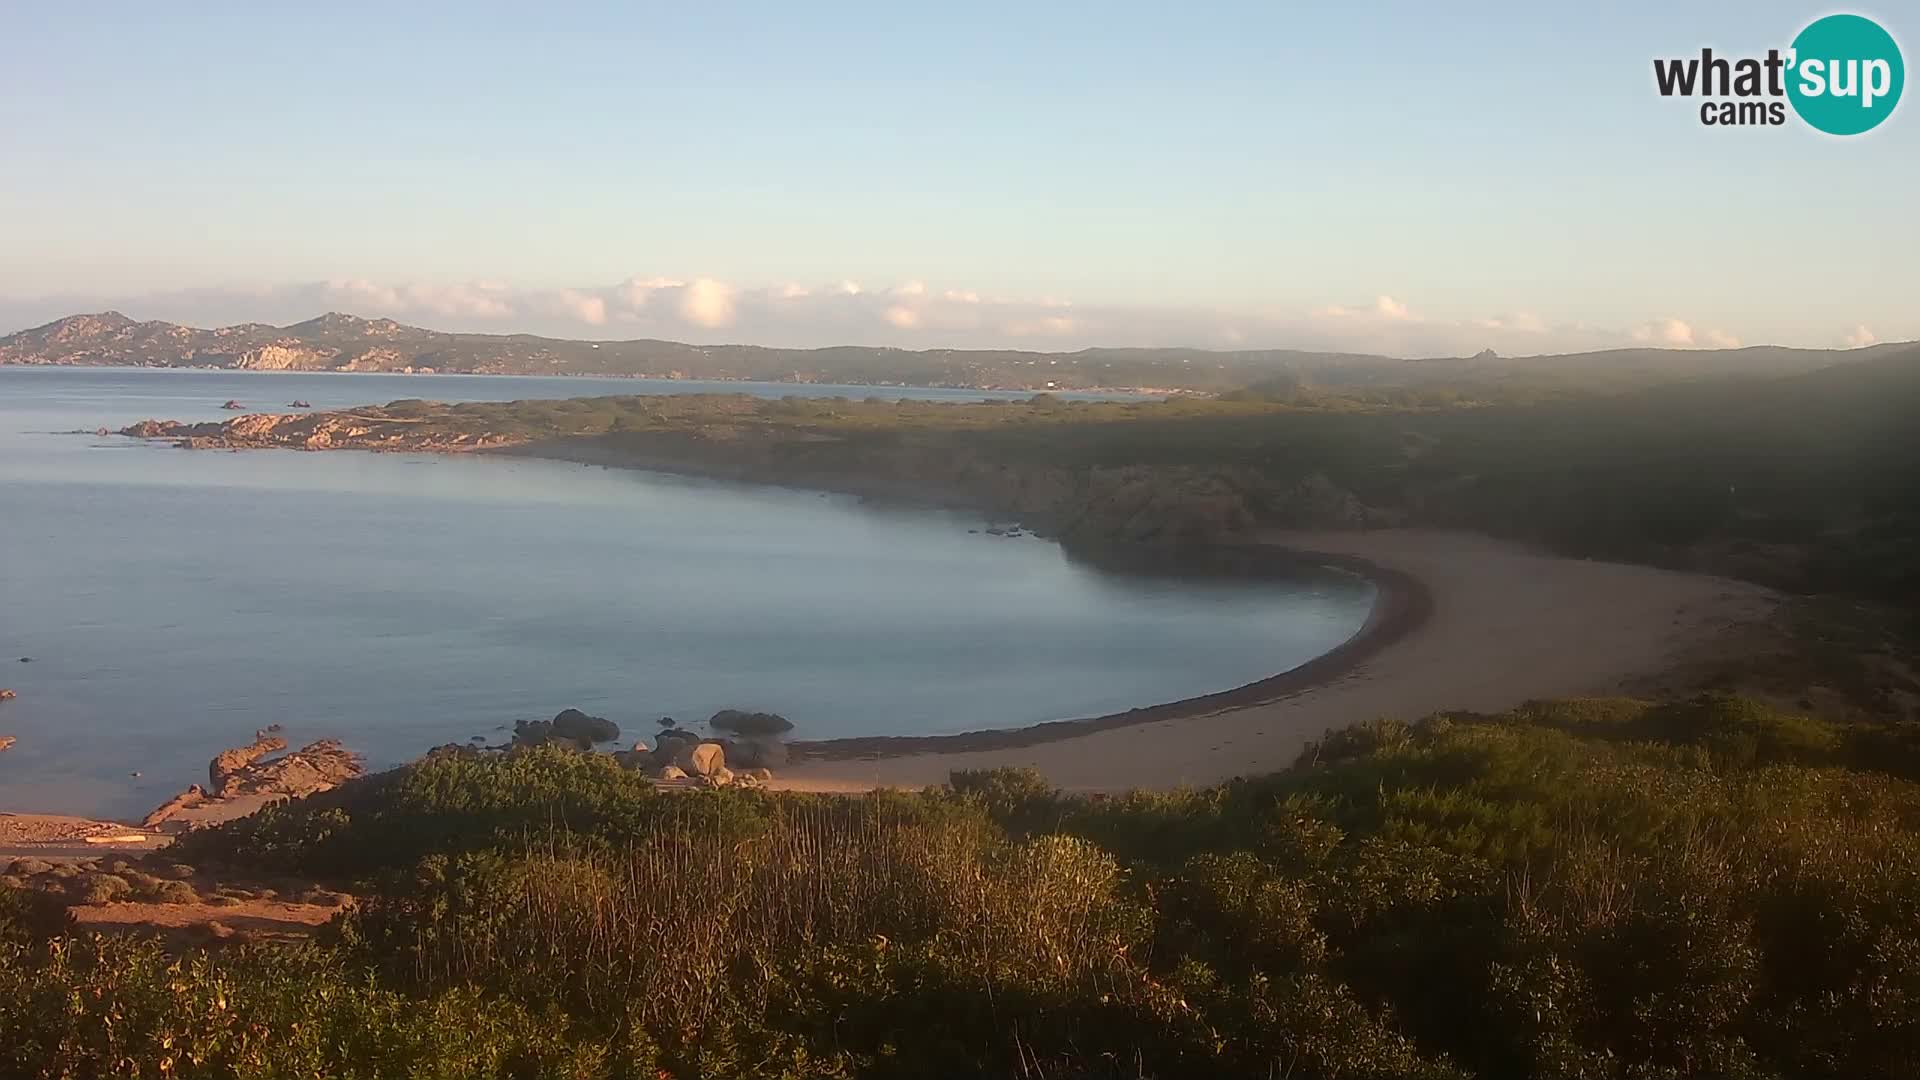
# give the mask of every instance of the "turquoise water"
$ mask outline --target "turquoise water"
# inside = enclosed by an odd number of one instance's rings
[[[0,809],[137,815],[198,778],[213,753],[274,722],[294,741],[336,736],[380,766],[573,705],[617,720],[630,734],[649,736],[663,714],[690,723],[726,707],[781,711],[797,724],[796,737],[942,733],[1093,715],[1230,688],[1300,664],[1352,635],[1366,618],[1371,588],[1345,576],[1260,584],[1109,574],[1076,563],[1044,539],[988,537],[968,514],[871,506],[850,498],[527,459],[346,453],[202,452],[59,431],[120,426],[142,418],[217,419],[227,398],[264,412],[301,398],[323,408],[415,397],[462,401],[712,389],[767,395],[876,390],[559,378],[287,374],[0,368],[0,683],[20,696],[0,705],[0,732],[19,739],[0,759]],[[979,392],[881,390],[896,396],[979,398]]]

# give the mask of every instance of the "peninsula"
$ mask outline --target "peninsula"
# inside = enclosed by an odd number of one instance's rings
[[[1256,394],[1159,402],[1068,402],[1043,394],[1024,402],[955,403],[704,395],[635,396],[447,405],[415,399],[339,412],[263,414],[210,423],[140,422],[122,433],[192,448],[512,453],[955,506],[1057,538],[1074,556],[1114,568],[1246,575],[1301,560],[1347,566],[1379,582],[1384,608],[1357,639],[1306,669],[1200,699],[1018,731],[906,740],[883,738],[795,744],[799,764],[781,782],[822,788],[933,782],[958,754],[969,767],[1034,766],[1080,790],[1210,782],[1281,764],[1322,729],[1419,708],[1506,708],[1528,698],[1608,693],[1658,683],[1681,658],[1709,652],[1731,634],[1765,639],[1742,647],[1800,658],[1751,667],[1740,685],[1782,691],[1815,660],[1777,626],[1778,591],[1881,598],[1914,582],[1912,567],[1882,545],[1913,526],[1910,505],[1884,487],[1920,456],[1895,452],[1913,439],[1901,404],[1920,391],[1920,352],[1911,350],[1773,380],[1727,380],[1538,402],[1493,399],[1422,408],[1378,406],[1359,396],[1304,405]],[[1910,677],[1868,663],[1846,707],[1859,714],[1904,716],[1897,690]],[[1853,525],[1795,536],[1793,523],[1812,513]],[[1234,718],[1198,728],[1182,723],[1198,715]]]

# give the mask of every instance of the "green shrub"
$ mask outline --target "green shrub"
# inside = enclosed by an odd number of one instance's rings
[[[1685,701],[1653,707],[1643,715],[1638,729],[1644,736],[1674,743],[1703,746],[1718,760],[1738,766],[1784,762],[1823,764],[1835,762],[1842,740],[1841,732],[1833,725],[1814,718],[1783,713],[1751,699],[1728,694],[1708,694]]]
[[[0,887],[0,950],[13,946],[23,947],[70,931],[73,924],[65,903],[58,897],[39,890],[7,887]]]
[[[274,806],[219,828],[190,833],[176,843],[175,854],[197,864],[218,863],[260,872],[291,872],[329,878],[346,878],[409,867],[425,856],[525,846],[530,837],[564,836],[567,842],[612,849],[646,838],[668,802],[636,771],[623,769],[609,756],[542,747],[498,755],[432,755],[418,763],[355,781],[316,796]],[[697,807],[707,827],[724,836],[743,837],[755,829],[760,805],[751,797],[675,797],[671,803],[676,813]]]
[[[190,883],[184,881],[160,880],[150,889],[138,894],[138,899],[161,904],[192,904],[200,901],[199,895]]]
[[[1414,734],[1414,729],[1402,721],[1389,718],[1378,718],[1327,731],[1319,740],[1308,743],[1296,761],[1296,766],[1328,765],[1368,755],[1379,750],[1403,746]]]
[[[528,1077],[593,1078],[632,1075],[631,1066],[650,1064],[645,1043],[633,1043],[623,1064],[611,1044],[570,1038],[565,1017],[537,1013],[459,989],[418,999],[373,987],[329,952],[303,947],[249,948],[173,959],[152,941],[90,937],[62,940],[38,955],[0,945],[0,1074],[11,1076],[176,1076],[186,1078],[258,1078],[304,1076]]]
[[[1908,1077],[1920,1048],[1920,786],[1877,769],[1851,769],[1854,734],[1737,699],[1708,697],[1663,706],[1608,700],[1532,703],[1511,713],[1364,725],[1288,772],[1205,788],[1094,799],[1062,794],[1028,771],[959,772],[944,789],[846,798],[726,791],[660,795],[607,762],[551,751],[433,760],[181,840],[181,855],[207,862],[361,875],[367,884],[324,934],[332,947],[240,946],[172,959],[134,944],[74,940],[54,921],[0,917],[0,1075],[95,1075],[132,1061],[154,1076],[172,1046],[175,1075],[993,1076],[1744,1077]]]
[[[91,873],[79,879],[70,893],[75,903],[86,905],[100,905],[129,898],[134,890],[126,879],[112,874]]]

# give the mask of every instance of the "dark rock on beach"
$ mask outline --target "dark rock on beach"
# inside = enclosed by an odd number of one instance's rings
[[[792,730],[795,726],[784,717],[773,713],[724,709],[714,714],[708,724],[716,730],[729,731],[745,735],[764,735],[777,734]]]
[[[722,743],[727,761],[744,768],[783,766],[789,761],[787,745],[777,739],[748,737],[728,740]]]
[[[616,723],[601,717],[591,716],[577,709],[562,710],[550,721],[517,721],[514,726],[513,744],[521,746],[535,746],[552,745],[582,750],[590,749],[593,744],[611,741],[619,737],[620,729]]]
[[[692,732],[679,729],[661,731],[656,741],[658,752],[671,755],[671,748],[683,743],[691,745],[702,741],[699,735]]]
[[[557,714],[551,722],[554,735],[560,738],[594,743],[607,742],[619,738],[620,726],[606,718],[588,715],[578,709],[568,708]]]
[[[556,741],[551,721],[531,721],[521,720],[514,723],[512,743],[517,746],[533,747],[547,745]]]

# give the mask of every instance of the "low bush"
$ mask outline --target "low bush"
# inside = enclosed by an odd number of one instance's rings
[[[0,1030],[0,1075],[98,1075],[132,1062],[152,1075],[511,1075],[697,1077],[1151,1077],[1287,1075],[1329,1077],[1908,1077],[1920,1044],[1920,784],[1852,764],[1849,732],[1737,699],[1705,698],[1666,706],[1614,701],[1546,702],[1498,715],[1453,714],[1337,735],[1291,771],[1208,788],[1097,799],[1062,794],[1026,771],[965,772],[928,793],[831,798],[723,790],[660,796],[589,756],[543,751],[431,761],[184,840],[194,860],[281,871],[311,862],[365,878],[358,905],[336,915],[322,947],[235,945],[170,958],[148,945],[75,938],[46,913],[0,906]]]

